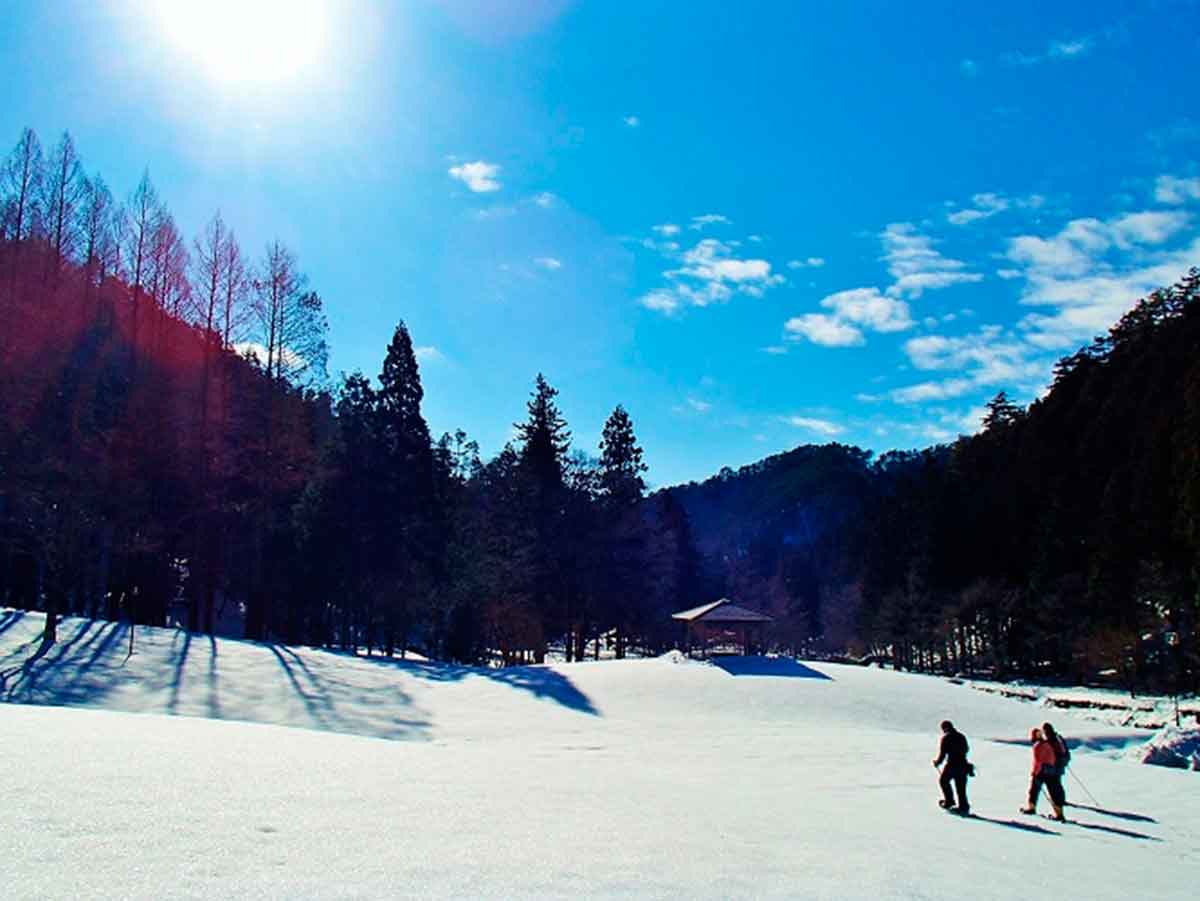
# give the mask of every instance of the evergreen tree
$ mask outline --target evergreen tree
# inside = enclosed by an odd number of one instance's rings
[[[566,497],[564,473],[570,442],[570,433],[554,399],[558,392],[538,373],[533,394],[527,405],[528,419],[516,426],[521,445],[519,453],[519,472],[524,510],[530,524],[529,534],[531,542],[527,552],[529,596],[540,617],[542,634],[562,635],[570,615],[565,608],[563,569],[563,527]],[[543,640],[534,651],[539,663],[544,659],[546,647]]]
[[[643,461],[643,453],[636,440],[631,419],[623,407],[618,405],[606,421],[600,444],[601,455],[600,468],[600,492],[608,505],[621,508],[632,506],[641,500],[645,491],[645,484],[641,475],[649,469]]]
[[[404,653],[411,629],[418,617],[429,613],[441,555],[441,512],[435,502],[434,457],[428,426],[421,412],[423,390],[411,338],[405,323],[399,322],[388,347],[379,379],[380,387],[375,399],[375,420],[377,451],[372,470],[382,489],[379,520],[373,525],[380,530],[377,563],[388,573],[384,639],[385,650],[390,654],[397,646]]]

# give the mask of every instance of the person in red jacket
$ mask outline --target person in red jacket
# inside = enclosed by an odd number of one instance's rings
[[[1054,813],[1053,818],[1059,821],[1064,821],[1063,807],[1065,800],[1060,773],[1057,767],[1057,755],[1054,747],[1046,738],[1040,729],[1035,728],[1031,731],[1030,738],[1032,745],[1033,757],[1030,786],[1027,805],[1021,808],[1022,813],[1031,814],[1036,813],[1037,802],[1043,785],[1046,787]]]

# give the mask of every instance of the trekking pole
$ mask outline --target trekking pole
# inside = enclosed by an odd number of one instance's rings
[[[1072,768],[1068,768],[1068,771],[1091,800],[1094,805],[1099,806],[1099,803],[1075,773]]]

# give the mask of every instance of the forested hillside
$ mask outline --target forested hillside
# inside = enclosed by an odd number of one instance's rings
[[[554,642],[572,658],[604,632],[622,655],[628,635],[659,648],[667,638],[665,612],[692,601],[686,520],[667,500],[645,505],[642,454],[626,411],[618,405],[605,425],[597,459],[573,447],[550,384],[539,375],[516,441],[486,463],[463,432],[433,440],[421,412],[423,392],[411,338],[403,322],[396,327],[375,380],[354,372],[335,387],[327,384],[324,305],[288,248],[274,241],[254,260],[217,213],[194,241],[184,239],[147,173],[123,203],[116,200],[100,175],[87,176],[69,134],[47,154],[28,129],[3,164],[0,199],[0,603],[48,610],[47,639],[53,641],[56,612],[127,620],[393,654],[415,643],[428,655],[473,662],[541,660]]]
[[[793,637],[814,650],[885,653],[903,667],[1092,678],[1104,671],[1129,683],[1195,684],[1200,532],[1200,274],[1194,269],[1177,284],[1146,297],[1104,336],[1058,364],[1050,392],[1023,410],[1001,394],[991,402],[982,432],[947,446],[885,454],[874,460],[861,450],[835,445],[801,448],[704,482],[669,490],[687,511],[712,576],[738,596],[782,617]]]
[[[191,242],[182,235],[147,174],[120,203],[98,175],[87,175],[68,134],[44,153],[35,134],[24,132],[0,176],[0,604],[48,610],[47,641],[59,612],[394,654],[414,646],[436,658],[506,664],[542,660],[552,646],[571,660],[609,650],[662,651],[676,638],[668,613],[727,595],[777,617],[769,640],[778,650],[881,655],[910,668],[1093,678],[1105,672],[1131,683],[1195,684],[1200,539],[1200,273],[1151,295],[1094,344],[1059,363],[1051,391],[1024,410],[997,396],[980,434],[930,449],[874,455],[846,445],[804,446],[734,472],[645,496],[643,456],[626,410],[614,408],[595,456],[574,446],[549,382],[538,374],[524,410],[514,397],[517,438],[488,461],[464,432],[433,438],[421,412],[423,391],[411,336],[402,322],[380,342],[381,372],[328,382],[324,300],[309,286],[293,253],[277,241],[253,258],[218,213]]]

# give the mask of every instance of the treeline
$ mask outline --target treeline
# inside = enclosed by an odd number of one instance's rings
[[[851,446],[805,447],[693,485],[670,489],[690,516],[705,566],[728,593],[779,617],[778,643],[813,653],[868,655],[918,670],[1094,680],[1104,675],[1129,687],[1198,688],[1200,603],[1200,274],[1194,269],[1179,282],[1140,301],[1109,333],[1058,364],[1050,392],[1023,410],[1001,393],[990,403],[981,433],[926,450],[872,456]]]
[[[236,634],[391,654],[416,646],[431,656],[469,662],[541,661],[553,643],[571,659],[598,653],[602,633],[621,656],[630,644],[657,651],[669,641],[667,612],[694,600],[695,561],[684,516],[670,498],[646,503],[642,456],[628,415],[619,405],[606,422],[598,459],[575,450],[549,384],[539,375],[517,440],[488,462],[462,432],[433,440],[421,412],[422,388],[410,335],[398,325],[376,381],[354,372],[333,390],[326,382],[325,313],[289,249],[275,241],[254,261],[219,214],[189,243],[145,175],[124,202],[118,202],[99,175],[87,175],[68,134],[48,154],[28,129],[4,163],[0,181],[0,603],[48,611],[46,640],[53,640],[57,615],[65,613]]]
[[[375,379],[357,373],[328,384],[323,302],[279,241],[251,259],[218,213],[192,241],[184,239],[146,174],[121,203],[98,175],[87,175],[67,134],[47,153],[27,130],[0,170],[0,604],[47,610],[47,640],[53,640],[56,615],[68,613],[391,655],[414,648],[436,659],[507,665],[542,660],[552,647],[571,660],[599,654],[602,641],[617,654],[663,651],[678,637],[668,614],[726,595],[776,617],[767,642],[780,651],[871,657],[921,671],[1090,679],[1106,674],[1129,685],[1196,686],[1200,577],[1200,274],[1145,298],[1103,337],[1058,364],[1052,390],[1025,410],[997,395],[980,434],[926,450],[873,454],[842,445],[807,446],[707,480],[646,495],[642,454],[626,410],[614,408],[595,456],[573,446],[550,383],[538,375],[514,440],[489,461],[462,431],[433,438],[421,412],[423,392],[410,334],[400,322]]]

